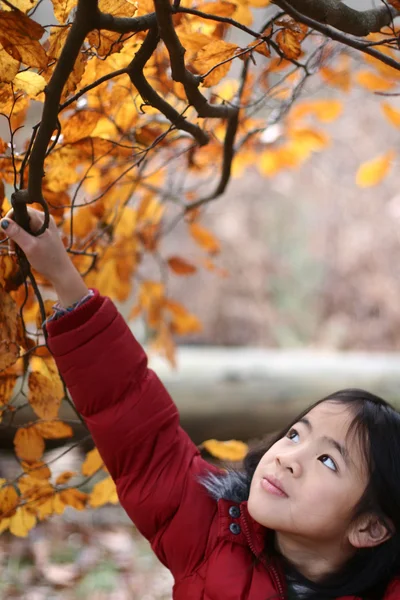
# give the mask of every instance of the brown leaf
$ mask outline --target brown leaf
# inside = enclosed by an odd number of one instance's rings
[[[17,73],[19,69],[20,61],[13,58],[0,44],[0,82],[12,82]]]
[[[25,427],[23,428],[19,428],[14,438],[15,453],[19,458],[30,462],[39,460],[42,456],[45,448],[45,444],[43,438],[37,430],[33,427]]]
[[[22,341],[22,324],[16,303],[14,301],[9,294],[5,292],[4,288],[0,287],[0,371],[14,364],[17,360],[20,354],[19,347]]]
[[[10,485],[0,487],[0,518],[8,517],[12,516],[15,512],[15,510],[19,503],[19,497],[17,492],[14,487]]]
[[[17,379],[17,375],[12,373],[8,373],[3,371],[4,372],[0,372],[0,406],[5,406],[10,401]]]
[[[175,274],[180,275],[189,275],[193,274],[197,271],[197,267],[193,265],[184,259],[178,256],[173,256],[168,259],[168,264],[171,269]]]
[[[14,59],[22,62],[27,66],[39,68],[45,68],[47,65],[47,56],[45,51],[39,41],[45,32],[43,27],[20,11],[0,11],[0,42],[4,48]]]
[[[276,41],[282,51],[287,59],[296,59],[300,57],[301,53],[301,42],[299,38],[298,34],[290,29],[285,28],[279,31],[276,36]]]

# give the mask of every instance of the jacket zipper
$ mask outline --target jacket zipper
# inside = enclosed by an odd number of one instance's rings
[[[276,569],[273,565],[268,564],[264,561],[263,561],[267,569],[275,583],[279,593],[281,600],[284,600],[285,596],[284,591],[281,580],[278,573]],[[257,553],[252,543],[250,534],[248,524],[245,517],[242,519],[244,524],[246,532],[246,537],[249,544],[250,548],[254,555],[258,558]]]

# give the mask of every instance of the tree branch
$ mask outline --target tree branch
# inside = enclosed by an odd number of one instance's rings
[[[171,123],[178,129],[183,130],[191,134],[200,146],[207,144],[209,140],[208,135],[201,128],[187,120],[157,93],[148,82],[143,73],[145,65],[154,52],[159,42],[159,38],[156,27],[150,29],[141,47],[127,68],[126,71],[134,85],[144,100],[164,114]]]
[[[66,42],[49,83],[45,90],[45,100],[41,122],[34,141],[29,161],[29,168],[28,189],[16,191],[13,195],[13,207],[16,220],[20,225],[29,231],[29,218],[26,205],[35,202],[40,203],[45,211],[45,220],[42,227],[34,235],[39,235],[47,229],[49,221],[49,215],[47,206],[42,194],[42,179],[44,175],[44,163],[49,142],[54,131],[57,127],[59,104],[63,88],[72,70],[86,36],[90,30],[96,27],[98,15],[98,0],[79,0],[75,19],[69,32]]]
[[[188,101],[196,110],[200,117],[223,118],[228,118],[234,114],[235,109],[225,105],[211,105],[198,89],[202,79],[186,69],[184,59],[185,49],[182,45],[174,28],[174,24],[172,18],[172,10],[169,0],[154,0],[159,31],[161,37],[166,45],[170,58],[172,76],[173,80],[183,84]]]
[[[292,6],[293,2],[288,2],[285,0],[276,0],[277,4],[296,20],[305,24],[311,28],[336,41],[365,53],[392,67],[397,70],[400,70],[400,62],[370,47],[368,42],[344,33],[329,25],[325,25],[301,13]]]
[[[393,8],[383,4],[379,7],[363,11],[356,10],[342,3],[342,0],[289,0],[288,2],[279,0],[274,0],[275,4],[290,13],[288,6],[293,10],[322,24],[328,25],[341,31],[347,33],[360,37],[364,37],[371,33],[380,31],[384,26],[389,25],[394,17],[398,14]]]

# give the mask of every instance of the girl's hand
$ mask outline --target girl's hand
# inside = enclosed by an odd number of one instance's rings
[[[62,305],[66,307],[79,300],[88,293],[88,289],[70,259],[66,251],[53,218],[51,216],[48,229],[41,235],[37,237],[31,235],[15,223],[12,218],[13,214],[12,209],[0,223],[3,232],[22,249],[32,267],[43,275],[53,284]],[[33,231],[37,231],[44,222],[44,214],[36,209],[28,208],[30,219],[30,225]]]

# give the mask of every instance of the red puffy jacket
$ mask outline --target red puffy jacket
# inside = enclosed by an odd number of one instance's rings
[[[272,561],[254,559],[263,555],[266,530],[249,517],[245,501],[240,502],[240,485],[235,481],[231,494],[225,485],[217,502],[210,492],[218,495],[217,477],[206,488],[199,478],[221,473],[202,459],[197,448],[181,428],[177,409],[160,380],[147,366],[147,358],[113,303],[96,292],[91,300],[62,318],[48,323],[48,345],[63,376],[77,408],[85,420],[108,469],[116,484],[121,504],[142,534],[149,540],[156,555],[171,571],[175,580],[172,597],[177,600],[271,600],[285,597],[285,585],[277,564]],[[388,588],[385,600],[400,600],[400,582],[394,581]]]

